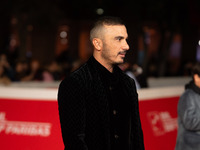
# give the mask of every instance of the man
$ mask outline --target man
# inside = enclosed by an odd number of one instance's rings
[[[62,81],[59,87],[58,97],[59,111],[62,133],[65,149],[70,150],[144,150],[143,138],[138,107],[138,97],[135,85],[134,80],[129,77],[122,72],[117,65],[123,63],[126,53],[129,48],[127,41],[128,35],[125,26],[120,19],[113,17],[103,17],[96,22],[90,34],[91,41],[94,47],[93,56],[82,66],[68,77]]]
[[[200,64],[198,63],[193,67],[192,72],[192,81],[188,84],[185,86],[186,90],[180,98],[179,102],[178,103],[178,132],[176,144],[176,150],[200,150]]]

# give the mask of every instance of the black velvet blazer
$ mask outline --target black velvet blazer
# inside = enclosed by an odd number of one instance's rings
[[[65,149],[70,150],[111,150],[110,137],[110,129],[109,131],[110,123],[109,112],[107,95],[102,83],[98,72],[94,64],[94,59],[92,56],[85,64],[62,81],[59,87],[58,94],[58,102],[60,119],[63,141],[64,141]],[[139,114],[138,101],[138,97],[135,85],[134,80],[129,77],[125,74],[118,68],[117,70],[120,78],[123,82],[127,93],[131,102],[131,123],[130,136],[131,150],[144,150],[143,136]]]

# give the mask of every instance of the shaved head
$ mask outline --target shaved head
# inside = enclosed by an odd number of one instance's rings
[[[105,29],[104,27],[105,25],[109,26],[118,25],[125,25],[123,21],[119,18],[115,17],[110,17],[106,16],[108,17],[103,17],[99,19],[95,22],[93,27],[90,32],[90,41],[93,42],[91,41],[95,38],[101,38],[99,39],[103,40],[103,37]]]

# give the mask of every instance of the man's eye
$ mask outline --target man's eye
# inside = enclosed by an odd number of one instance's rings
[[[121,38],[117,38],[118,41],[121,41],[123,39]]]

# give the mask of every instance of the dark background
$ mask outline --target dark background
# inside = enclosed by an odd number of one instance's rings
[[[192,62],[193,64],[196,60],[196,49],[198,42],[200,39],[200,0],[90,0],[59,0],[55,1],[43,0],[8,0],[0,2],[0,52],[4,52],[9,51],[10,42],[12,34],[17,34],[19,43],[16,48],[18,52],[16,55],[17,58],[29,57],[38,59],[44,64],[55,59],[56,41],[59,27],[66,24],[69,28],[68,33],[68,47],[67,45],[68,56],[73,60],[79,59],[81,46],[80,41],[81,40],[80,36],[84,31],[88,32],[93,21],[100,16],[109,15],[121,17],[126,23],[129,35],[129,39],[128,41],[131,50],[128,54],[127,61],[133,64],[137,62],[138,46],[138,37],[141,33],[144,25],[155,27],[159,31],[161,38],[159,49],[157,51],[158,58],[156,63],[160,63],[160,61],[166,57],[167,53],[163,52],[165,33],[169,31],[171,33],[179,32],[182,36],[182,45],[180,61],[181,61],[181,65],[179,69],[183,69],[186,64]],[[105,12],[100,15],[95,12],[98,8],[102,8]],[[184,75],[183,73],[177,74],[174,75]],[[87,56],[81,58],[86,60]],[[91,49],[90,44],[87,49]],[[165,76],[167,74],[161,74],[161,76]]]

